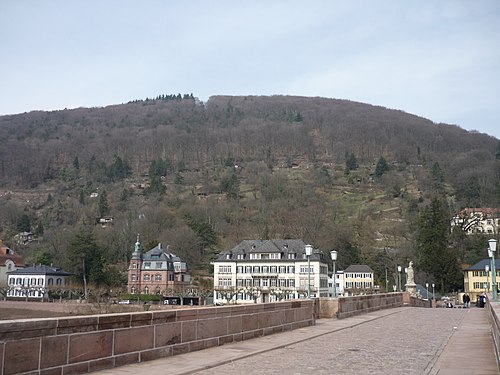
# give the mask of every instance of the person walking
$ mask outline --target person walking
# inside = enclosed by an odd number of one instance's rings
[[[470,298],[468,294],[464,294],[463,298],[464,308],[466,308],[470,307]]]

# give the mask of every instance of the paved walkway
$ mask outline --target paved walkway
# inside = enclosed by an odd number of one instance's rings
[[[344,374],[427,374],[431,375],[466,374],[500,374],[497,367],[486,309],[475,308],[467,309],[432,309],[403,307],[375,312],[342,320],[330,319],[320,319],[315,326],[282,333],[143,363],[97,372],[102,375],[179,374],[284,374],[331,374],[336,372]]]

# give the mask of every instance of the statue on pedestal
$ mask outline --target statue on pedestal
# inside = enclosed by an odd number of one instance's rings
[[[415,296],[416,294],[416,285],[414,279],[414,274],[413,263],[411,260],[407,269],[407,280],[406,291],[410,293],[411,295]]]

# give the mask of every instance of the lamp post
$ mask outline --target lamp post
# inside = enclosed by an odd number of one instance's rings
[[[432,283],[432,287],[433,293],[432,291],[433,299],[435,299],[435,283]]]
[[[335,298],[337,297],[336,284],[336,265],[337,255],[337,251],[333,250],[330,252],[333,266],[333,275],[332,273],[333,281],[333,297]]]
[[[405,273],[405,290],[407,290],[408,286],[408,267],[405,267],[404,271]]]
[[[426,285],[426,288],[427,300],[429,300],[429,292],[428,287],[429,289],[429,284],[428,283],[424,284]]]
[[[398,265],[397,267],[398,275],[398,288],[399,292],[403,291],[401,289],[401,275],[402,267]]]
[[[497,240],[493,239],[488,240],[489,246],[489,251],[491,254],[491,261],[492,283],[492,289],[493,301],[497,303],[497,291],[496,274],[495,253],[496,252]]]
[[[311,296],[311,292],[310,277],[310,258],[312,254],[313,249],[312,245],[309,245],[309,244],[305,246],[305,251],[308,262],[308,297],[310,300]]]
[[[488,293],[490,288],[489,279],[489,272],[490,268],[489,265],[485,265],[486,282],[486,292]]]

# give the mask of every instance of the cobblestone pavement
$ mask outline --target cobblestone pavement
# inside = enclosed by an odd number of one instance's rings
[[[428,374],[450,338],[461,322],[468,310],[462,309],[423,309],[407,308],[398,313],[339,331],[239,360],[196,373],[205,375],[216,374],[285,374],[289,375],[312,374]]]

